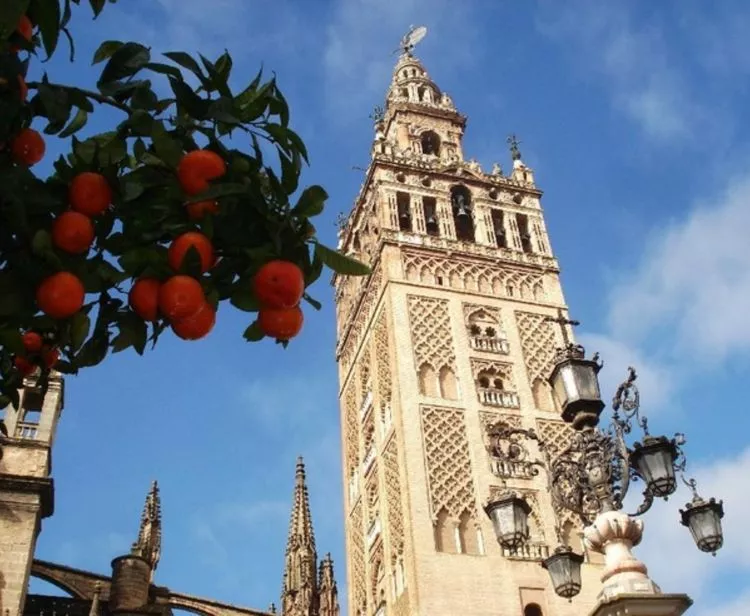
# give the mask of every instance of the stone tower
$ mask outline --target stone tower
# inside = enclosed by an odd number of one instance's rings
[[[41,529],[41,520],[53,514],[53,481],[51,475],[51,449],[64,400],[63,381],[59,373],[51,372],[45,388],[37,376],[26,378],[20,393],[20,407],[16,409],[10,406],[4,410],[3,420],[7,435],[0,434],[0,548],[0,613],[4,616],[20,616],[24,603],[37,537]]]
[[[281,598],[281,611],[283,616],[339,616],[337,589],[333,568],[333,562],[329,554],[321,561],[319,569],[303,459],[299,457],[297,461],[293,502],[285,558],[285,565]]]
[[[348,581],[349,615],[581,616],[593,608],[599,585],[597,556],[586,556],[583,592],[571,603],[556,596],[540,563],[562,539],[581,553],[580,523],[572,518],[555,518],[544,479],[493,456],[491,429],[500,421],[535,429],[545,440],[563,448],[571,431],[560,419],[547,380],[556,350],[564,342],[562,328],[547,319],[566,313],[557,262],[550,248],[533,171],[524,163],[515,136],[509,139],[513,169],[506,175],[497,163],[486,173],[475,160],[465,160],[462,141],[467,120],[428,75],[420,61],[406,50],[396,64],[384,108],[375,108],[375,138],[366,177],[352,211],[340,229],[340,249],[372,266],[371,277],[334,277],[337,312]],[[505,486],[515,489],[532,505],[530,543],[516,553],[505,552],[496,541],[482,504]]]

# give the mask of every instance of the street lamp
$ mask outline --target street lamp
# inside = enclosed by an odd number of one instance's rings
[[[647,418],[640,414],[640,402],[635,370],[629,367],[627,379],[618,387],[613,399],[611,425],[604,431],[598,424],[604,405],[600,395],[598,373],[603,366],[597,355],[587,360],[582,346],[569,343],[566,336],[566,346],[559,350],[549,381],[561,409],[562,419],[573,428],[570,445],[558,452],[531,429],[515,428],[501,420],[489,430],[490,453],[506,469],[511,468],[525,477],[536,476],[541,468],[546,472],[553,508],[558,519],[556,530],[561,545],[540,564],[549,572],[556,595],[570,599],[580,592],[582,556],[563,543],[560,515],[564,510],[576,513],[585,525],[584,541],[588,548],[607,554],[602,580],[606,583],[599,597],[605,599],[619,593],[660,592],[647,575],[645,566],[632,555],[631,549],[641,541],[643,523],[636,518],[650,509],[655,498],[667,498],[676,491],[678,475],[693,491],[693,500],[680,512],[682,524],[688,527],[698,548],[714,554],[723,544],[722,520],[723,504],[714,499],[704,500],[697,495],[695,481],[684,479],[686,460],[682,448],[686,441],[682,433],[671,438],[649,435]],[[499,543],[506,549],[517,550],[528,540],[528,517],[531,509],[523,498],[506,490],[488,503],[485,509],[492,522]],[[632,515],[621,511],[631,481],[643,481],[643,501]],[[630,446],[625,442],[635,423],[642,430],[644,438]],[[536,441],[543,459],[531,459],[524,445],[528,441]]]

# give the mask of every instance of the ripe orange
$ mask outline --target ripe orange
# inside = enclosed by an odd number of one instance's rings
[[[216,312],[208,302],[204,302],[203,306],[193,316],[180,320],[174,321],[171,325],[174,332],[177,336],[185,340],[197,340],[203,338],[213,329],[216,319]]]
[[[303,323],[303,314],[299,306],[291,308],[282,308],[278,309],[266,308],[259,311],[258,321],[260,329],[266,335],[284,341],[288,340],[296,336],[301,330]]]
[[[25,349],[27,353],[34,353],[38,352],[42,349],[43,341],[42,336],[36,332],[30,331],[22,334],[22,342]]]
[[[140,317],[145,321],[156,321],[158,314],[160,281],[152,278],[142,278],[135,281],[130,290],[128,298],[131,309]]]
[[[207,213],[214,214],[218,213],[219,210],[217,201],[208,200],[187,204],[186,207],[188,215],[190,220],[201,220]]]
[[[112,200],[112,190],[104,176],[93,172],[82,172],[72,179],[69,188],[69,201],[73,210],[91,217],[101,215],[106,211]]]
[[[177,167],[177,174],[178,180],[184,192],[192,196],[209,189],[209,181],[223,176],[226,172],[226,165],[222,157],[210,150],[194,150],[184,155]]]
[[[36,291],[36,300],[39,308],[50,317],[57,319],[64,319],[73,315],[83,306],[85,295],[85,290],[80,278],[69,272],[58,272],[43,280]]]
[[[15,366],[23,376],[28,376],[34,372],[37,366],[26,358],[20,356],[16,356],[14,360],[14,364]]]
[[[168,252],[168,263],[175,271],[179,270],[188,251],[192,247],[196,249],[200,255],[201,267],[201,273],[208,271],[214,264],[215,260],[213,246],[210,240],[204,234],[197,232],[186,232],[175,239],[170,246]]]
[[[253,291],[262,306],[270,308],[292,308],[298,304],[304,294],[304,277],[301,269],[292,262],[280,260],[274,260],[263,265],[253,277]]]
[[[26,41],[31,41],[33,33],[33,25],[30,19],[26,15],[22,15],[17,25],[16,32],[22,36]],[[12,52],[16,52],[20,50],[20,48],[14,45],[10,47]]]
[[[57,363],[59,361],[60,353],[57,348],[51,348],[44,352],[43,359],[45,366],[49,369],[53,368]]]
[[[205,302],[205,295],[199,282],[194,278],[184,275],[175,275],[161,285],[158,296],[160,311],[171,321],[178,321],[195,315],[202,307]]]
[[[52,241],[54,246],[66,252],[73,254],[82,254],[88,251],[94,239],[95,233],[94,227],[90,219],[83,214],[73,211],[69,211],[63,213],[55,219],[52,228]]]
[[[32,166],[41,161],[44,156],[46,149],[44,140],[40,133],[30,128],[26,128],[21,130],[11,142],[11,151],[14,161],[18,164],[22,164],[28,166]]]

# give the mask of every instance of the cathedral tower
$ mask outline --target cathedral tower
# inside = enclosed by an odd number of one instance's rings
[[[44,387],[37,375],[24,379],[19,408],[8,406],[0,416],[0,428],[5,427],[0,436],[0,612],[4,616],[20,616],[24,603],[37,537],[41,529],[41,520],[53,513],[53,482],[51,476],[51,449],[64,400],[63,381],[59,373],[51,372]]]
[[[533,172],[523,161],[517,139],[509,138],[513,168],[506,175],[496,163],[488,174],[475,160],[465,160],[462,141],[467,120],[432,80],[408,46],[396,64],[385,107],[376,109],[372,158],[354,207],[340,231],[340,249],[372,266],[369,278],[334,276],[337,312],[348,581],[349,615],[581,616],[593,608],[599,584],[596,555],[586,556],[583,593],[571,603],[556,596],[540,563],[558,543],[557,535],[581,553],[579,521],[555,518],[544,479],[492,456],[491,430],[500,421],[536,430],[547,441],[563,448],[571,430],[561,421],[547,381],[556,350],[564,342],[561,327],[549,320],[566,312],[557,262],[551,251]],[[490,522],[482,510],[485,502],[505,486],[515,489],[532,505],[530,542],[516,553],[505,552],[495,540]]]
[[[333,562],[329,554],[321,561],[319,569],[305,474],[304,462],[300,456],[297,461],[293,502],[285,558],[285,565],[281,598],[281,612],[283,616],[339,616],[339,610],[336,581],[334,577]]]

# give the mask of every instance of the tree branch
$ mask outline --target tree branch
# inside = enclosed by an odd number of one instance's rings
[[[32,89],[38,89],[40,85],[45,85],[51,88],[57,88],[79,93],[101,104],[109,105],[118,109],[130,115],[132,111],[127,105],[118,102],[108,97],[96,92],[75,87],[47,82],[43,84],[39,82],[29,82],[25,85]]]

